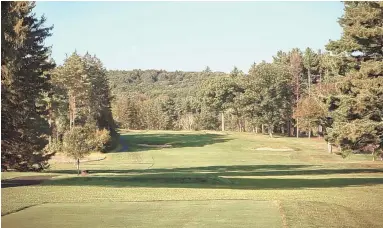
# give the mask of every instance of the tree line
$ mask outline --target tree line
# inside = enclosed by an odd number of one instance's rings
[[[382,60],[383,42],[382,38],[383,6],[382,2],[345,2],[344,14],[338,21],[343,30],[341,39],[329,42],[324,51],[307,48],[303,50],[295,48],[287,52],[279,51],[274,55],[272,62],[254,63],[247,74],[235,68],[228,74],[213,71],[208,67],[202,72],[167,72],[163,70],[155,70],[111,71],[107,73],[110,80],[112,91],[116,98],[112,105],[115,118],[119,126],[131,129],[203,130],[202,129],[257,132],[267,133],[271,136],[276,133],[299,137],[317,135],[325,138],[329,145],[329,153],[334,145],[338,147],[343,157],[351,153],[371,153],[374,158],[382,154],[383,140],[383,111]]]
[[[65,152],[76,160],[93,151],[101,151],[115,146],[118,136],[111,110],[111,96],[106,71],[98,57],[88,54],[81,56],[75,52],[67,58],[62,66],[56,66],[54,60],[50,58],[51,48],[44,45],[44,40],[51,35],[52,27],[45,27],[45,17],[37,18],[32,11],[35,6],[35,2],[1,2],[2,14],[1,79],[2,83],[1,98],[2,102],[1,111],[1,145],[2,151],[1,156],[2,170],[13,169],[22,171],[33,170],[41,170],[48,167],[48,161],[56,152]]]
[[[51,48],[44,45],[44,40],[51,35],[53,27],[45,27],[45,17],[37,18],[32,11],[35,6],[34,2],[2,2],[1,93],[1,126],[2,169],[10,168],[20,170],[41,170],[48,167],[48,161],[56,152],[65,152],[77,160],[91,151],[109,149],[116,145],[118,137],[116,126],[131,129],[201,130],[219,130],[242,131],[268,134],[272,137],[276,133],[295,137],[318,135],[328,141],[330,153],[333,145],[339,147],[343,156],[353,153],[371,153],[374,158],[382,154],[383,142],[383,39],[383,2],[345,2],[344,15],[338,20],[344,32],[339,40],[331,41],[326,45],[326,51],[308,49],[300,50],[296,48],[286,52],[280,51],[275,54],[272,62],[254,63],[246,74],[235,67],[230,73],[214,72],[208,67],[200,72],[190,72],[157,70],[107,71],[97,57],[88,53],[82,56],[74,52],[58,67],[50,56]]]

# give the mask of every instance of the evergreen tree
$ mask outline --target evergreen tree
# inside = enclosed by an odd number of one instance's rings
[[[332,125],[328,130],[327,139],[339,145],[345,155],[352,152],[364,151],[368,151],[374,155],[382,153],[383,143],[383,42],[382,38],[383,34],[382,26],[383,24],[383,2],[345,2],[345,14],[340,18],[339,23],[343,29],[343,33],[341,39],[337,41],[332,41],[328,44],[327,49],[335,53],[343,53],[343,60],[346,65],[345,77],[340,78],[337,83],[338,85],[338,94],[329,98],[330,100],[330,116],[332,120]]]
[[[244,73],[240,70],[239,70],[235,65],[233,69],[230,73],[230,76],[233,77],[242,76],[243,74]]]
[[[303,64],[305,68],[305,70],[307,74],[307,83],[308,93],[310,97],[311,85],[312,83],[315,78],[316,75],[318,75],[319,65],[319,59],[318,54],[314,52],[311,48],[306,48],[306,49],[303,56]]]
[[[45,38],[50,36],[52,27],[45,27],[44,24],[46,20],[44,17],[36,18],[32,11],[35,6],[34,2],[2,2],[2,38],[1,56],[2,104],[1,110],[2,122],[2,167],[8,167],[20,170],[42,169],[46,167],[46,161],[53,155],[44,153],[43,149],[48,142],[47,135],[50,134],[48,123],[44,117],[46,109],[46,104],[43,100],[43,94],[48,92],[50,87],[48,72],[55,66],[49,59],[50,48],[43,45]]]
[[[89,105],[88,103],[89,116],[86,118],[96,121],[96,124],[99,129],[106,129],[111,131],[112,135],[116,133],[115,128],[115,124],[112,116],[111,107],[111,103],[112,97],[110,93],[108,77],[107,79],[106,72],[103,66],[102,62],[96,56],[92,56],[87,53],[83,58],[88,76],[90,84],[89,93]]]
[[[207,73],[211,73],[212,71],[209,66],[206,66],[205,70],[202,72]]]
[[[165,121],[165,129],[167,130],[171,130],[175,128],[178,117],[176,110],[176,105],[174,99],[170,97],[165,97],[163,101],[162,102],[161,109],[162,107],[162,112],[164,113]]]

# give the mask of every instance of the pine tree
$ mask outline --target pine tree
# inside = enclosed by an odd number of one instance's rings
[[[207,73],[211,73],[212,71],[209,66],[206,66],[205,70],[202,72]]]
[[[352,152],[364,151],[368,151],[374,155],[382,153],[383,143],[383,40],[383,2],[345,2],[345,14],[340,18],[339,23],[343,29],[343,34],[340,40],[336,41],[332,41],[328,44],[327,49],[335,53],[343,53],[343,60],[346,66],[345,76],[338,80],[338,94],[329,98],[331,100],[330,105],[331,117],[333,122],[330,129],[329,127],[327,139],[339,145],[345,155]]]
[[[89,115],[87,118],[95,121],[99,129],[108,129],[112,134],[116,133],[115,128],[115,124],[112,116],[111,107],[111,103],[112,97],[110,93],[108,77],[107,79],[106,75],[106,71],[100,59],[87,53],[83,58],[83,59],[89,80],[90,85],[89,90],[89,97],[88,101],[89,101],[88,107]]]
[[[36,18],[32,11],[35,6],[34,2],[2,2],[2,45],[1,49],[2,65],[1,73],[2,87],[2,113],[2,167],[8,167],[20,170],[42,169],[46,167],[46,161],[53,155],[44,153],[43,150],[47,143],[47,135],[50,134],[48,124],[45,118],[46,104],[43,100],[43,94],[48,92],[50,87],[48,72],[55,66],[49,59],[50,48],[44,46],[44,40],[51,35],[52,27],[44,27],[45,17]]]
[[[71,128],[75,126],[78,120],[83,125],[89,113],[89,105],[91,98],[89,95],[91,87],[90,77],[86,68],[85,61],[75,52],[66,59],[62,67],[57,69],[58,78],[60,79],[60,83],[64,86],[66,90],[68,95],[69,113],[69,127]]]
[[[176,110],[176,105],[174,99],[170,97],[165,97],[161,104],[161,109],[165,116],[165,129],[167,130],[171,130],[175,128],[177,119],[178,117]]]
[[[235,65],[233,69],[230,73],[230,76],[233,77],[242,76],[243,74],[244,73],[240,70],[239,70]]]
[[[311,85],[313,81],[313,80],[318,73],[319,67],[319,59],[318,54],[314,52],[311,48],[306,48],[306,49],[303,56],[303,64],[305,68],[305,70],[307,74],[307,82],[308,94],[310,97]]]

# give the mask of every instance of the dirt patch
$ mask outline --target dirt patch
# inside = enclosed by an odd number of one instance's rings
[[[293,149],[289,148],[273,148],[265,147],[263,148],[256,148],[253,150],[262,151],[281,151],[279,152],[288,151],[294,151]]]
[[[2,180],[1,183],[1,188],[18,187],[23,186],[36,185],[40,184],[46,180],[48,180],[58,175],[41,175],[39,176],[32,176],[18,177],[10,179]]]
[[[137,145],[142,147],[157,148],[170,148],[173,146],[168,144],[160,145],[156,145],[142,144],[137,144]]]

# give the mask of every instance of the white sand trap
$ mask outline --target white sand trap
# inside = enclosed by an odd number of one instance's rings
[[[254,150],[261,151],[294,151],[293,149],[289,148],[274,148],[265,147],[261,148],[257,148]]]
[[[169,148],[173,146],[168,144],[162,145],[155,145],[141,144],[136,144],[139,146],[144,147],[159,148]]]
[[[205,131],[204,130],[205,134],[209,134],[224,135],[228,135],[228,133],[227,132],[215,131]]]

